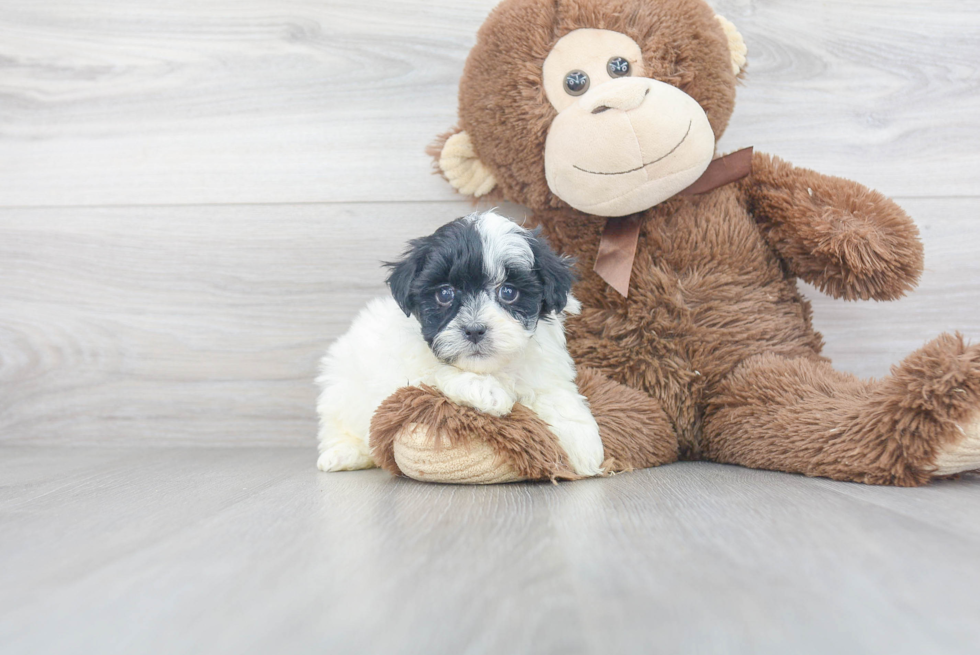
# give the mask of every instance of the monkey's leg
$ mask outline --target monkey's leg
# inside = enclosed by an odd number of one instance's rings
[[[370,445],[376,464],[393,474],[406,476],[423,481],[471,484],[486,484],[536,479],[573,479],[577,477],[565,460],[565,454],[547,425],[521,404],[515,404],[511,412],[503,417],[484,414],[475,409],[455,404],[433,387],[402,387],[384,401],[375,412],[370,429]]]
[[[483,484],[523,480],[578,479],[567,462],[567,456],[549,427],[523,405],[517,404],[509,415],[496,417],[454,404],[432,388],[404,387],[386,399],[378,409],[372,421],[370,442],[374,458],[378,465],[394,474],[404,474],[423,481]],[[604,473],[658,465],[677,460],[677,443],[672,426],[654,400],[641,393],[618,384],[593,371],[581,369],[578,380],[580,392],[587,397],[597,422],[605,453]]]
[[[768,355],[755,356],[739,366],[720,385],[707,405],[703,427],[704,459],[758,468],[874,484],[913,486],[927,483],[931,478],[980,468],[980,346],[966,346],[961,337],[944,334],[909,356],[884,379],[870,382],[835,370],[827,363]]]
[[[577,380],[580,393],[589,400],[590,407],[598,425],[606,460],[602,468],[607,473],[657,466],[676,461],[678,457],[678,442],[673,426],[657,401],[643,393],[613,381],[592,369],[580,368]]]

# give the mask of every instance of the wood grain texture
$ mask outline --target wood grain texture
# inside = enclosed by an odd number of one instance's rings
[[[477,29],[496,1],[345,0],[142,1],[0,0],[0,197],[0,205],[16,206],[449,200],[454,197],[446,183],[432,177],[424,146],[455,123],[457,82]],[[980,11],[957,0],[910,0],[898,6],[888,0],[721,0],[716,7],[739,26],[749,46],[749,75],[722,151],[750,145],[826,173],[854,177],[890,196],[978,195],[980,171],[980,40]]]
[[[317,361],[330,341],[340,335],[367,300],[384,292],[382,262],[396,257],[406,241],[472,209],[464,203],[316,205],[25,209],[0,209],[0,413],[0,442],[47,444],[309,444],[315,435],[314,384]],[[960,330],[973,339],[980,338],[980,309],[977,286],[980,275],[974,224],[980,212],[980,199],[905,200],[904,205],[921,226],[926,246],[926,272],[918,291],[894,303],[850,303],[832,300],[811,289],[803,291],[815,301],[815,324],[825,335],[828,353],[842,369],[866,376],[887,374],[889,366],[943,330]],[[520,207],[506,206],[501,210],[520,220]]]
[[[602,479],[571,483],[460,487],[422,484],[376,471],[324,474],[314,470],[314,449],[52,449],[6,447],[0,467],[0,650],[5,653],[430,653],[792,653],[974,653],[980,634],[979,559],[980,477],[940,483],[921,489],[877,489],[703,463],[679,464]]]

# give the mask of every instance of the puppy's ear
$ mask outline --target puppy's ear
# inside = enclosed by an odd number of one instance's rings
[[[541,314],[545,314],[562,311],[566,306],[568,295],[576,278],[574,270],[575,261],[572,257],[559,256],[552,250],[545,237],[540,235],[540,229],[536,229],[528,236],[528,241],[535,259],[535,269],[543,285],[543,298]]]
[[[395,300],[406,316],[410,316],[418,309],[418,305],[413,288],[413,283],[425,265],[432,245],[426,237],[410,241],[401,261],[385,262],[384,265],[390,269],[386,282]]]

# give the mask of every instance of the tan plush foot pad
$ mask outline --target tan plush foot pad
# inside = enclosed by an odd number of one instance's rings
[[[394,459],[403,474],[419,481],[433,481],[456,484],[491,484],[527,480],[510,465],[501,461],[488,443],[475,441],[465,447],[454,447],[444,441],[441,446],[432,445],[438,440],[429,439],[426,426],[409,425],[395,437],[393,448]]]
[[[934,476],[945,476],[980,469],[980,420],[976,420],[962,429],[964,436],[958,443],[948,445],[941,449],[936,459],[936,469]]]

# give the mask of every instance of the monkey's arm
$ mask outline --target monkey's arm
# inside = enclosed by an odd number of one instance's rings
[[[787,263],[792,273],[835,298],[893,300],[914,288],[922,271],[923,252],[917,229],[906,213],[895,203],[881,194],[855,182],[795,167],[773,156],[755,153],[752,174],[740,182],[743,201],[770,244]]]

